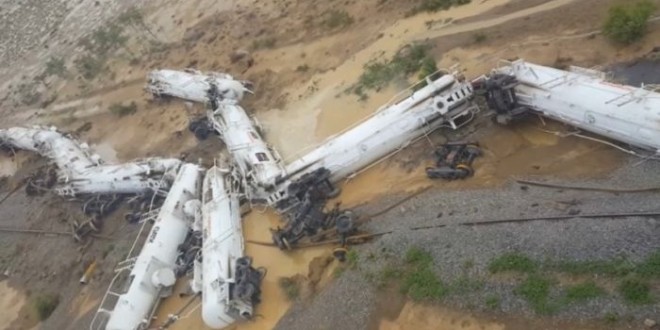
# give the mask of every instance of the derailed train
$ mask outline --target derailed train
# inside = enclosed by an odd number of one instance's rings
[[[202,198],[194,193],[184,199],[176,181],[199,181],[201,177],[182,173],[192,171],[188,165],[183,165],[168,197],[177,200],[176,220],[167,215],[175,210],[162,211],[149,237],[163,246],[179,246],[192,226],[202,238],[200,254],[196,255],[191,288],[203,295],[202,312],[205,323],[212,328],[223,327],[237,320],[249,318],[258,299],[258,287],[263,273],[253,267],[244,255],[238,201],[239,197],[237,180],[253,201],[266,203],[284,213],[289,212],[288,222],[303,227],[308,219],[300,210],[318,209],[316,202],[337,193],[334,184],[394,153],[419,138],[442,126],[459,128],[463,118],[469,118],[477,109],[472,101],[476,89],[484,91],[489,106],[503,123],[532,111],[627,144],[657,152],[660,145],[660,130],[657,126],[660,106],[660,94],[647,89],[609,83],[601,72],[577,68],[567,71],[516,61],[495,70],[489,75],[470,82],[457,74],[446,74],[437,79],[427,79],[427,85],[401,101],[381,108],[363,122],[327,140],[308,153],[288,164],[283,164],[276,152],[264,141],[254,123],[238,104],[247,88],[247,84],[221,74],[202,75],[198,72],[157,71],[149,76],[149,90],[160,96],[167,95],[210,104],[208,118],[225,142],[238,172],[237,179],[226,169],[214,167],[205,175]],[[133,278],[149,288],[149,295],[133,298],[128,292],[112,310],[100,308],[110,319],[134,321],[114,328],[109,321],[107,329],[142,329],[149,323],[154,306],[172,282],[169,271],[156,272],[154,267],[133,268]],[[171,263],[181,252],[170,249],[156,252],[146,243],[137,260],[162,260],[158,265],[172,267]],[[68,164],[76,157],[49,155],[63,168],[72,171],[94,167],[100,164]],[[34,142],[18,143],[14,137],[0,134],[0,139],[19,148],[34,150],[46,155]],[[168,226],[179,234],[166,236],[162,226]],[[86,158],[95,159],[82,151]],[[187,205],[187,210],[178,209]]]

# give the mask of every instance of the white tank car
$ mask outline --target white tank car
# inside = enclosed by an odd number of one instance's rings
[[[242,82],[235,80],[231,75],[212,72],[207,74],[203,74],[196,70],[188,69],[183,71],[167,70],[157,70],[153,71],[148,74],[148,82],[146,90],[155,96],[171,96],[195,102],[205,103],[209,102],[208,93],[211,85],[215,85],[223,98],[240,101],[243,97],[244,92],[249,91]]]
[[[212,123],[214,128],[221,136],[233,160],[250,189],[250,194],[249,198],[255,200],[267,198],[267,192],[275,187],[276,179],[282,175],[283,169],[278,153],[269,146],[255,128],[255,124],[246,113],[244,109],[238,105],[227,102],[218,102],[214,111],[208,113],[209,119]]]
[[[42,156],[51,159],[58,168],[58,184],[55,190],[59,195],[74,196],[81,194],[98,194],[139,193],[167,188],[167,182],[161,179],[165,173],[177,170],[181,163],[179,159],[162,159],[156,158],[115,165],[102,164],[100,156],[92,154],[87,144],[78,142],[74,138],[58,132],[53,128],[29,128],[16,127],[7,129],[0,129],[0,145],[37,152]]]
[[[427,79],[427,85],[396,104],[382,107],[369,117],[345,131],[327,139],[316,148],[291,162],[285,168],[284,175],[286,179],[276,192],[269,196],[268,205],[274,205],[288,197],[287,185],[306,174],[322,168],[330,171],[329,181],[335,182],[348,177],[409,145],[417,139],[444,125],[455,127],[454,119],[470,114],[473,107],[470,101],[473,95],[472,85],[452,74],[447,74],[433,81]]]
[[[100,156],[91,154],[87,145],[80,143],[72,138],[56,131],[55,127],[38,127],[32,128],[14,127],[6,129],[0,129],[0,144],[13,148],[32,151],[52,160],[63,173],[69,173],[73,175],[79,174],[91,167],[99,165]]]
[[[571,67],[570,72],[517,60],[498,68],[494,72],[515,77],[518,83],[513,89],[518,103],[553,119],[614,140],[657,152],[660,148],[660,94],[647,89],[617,84],[607,81],[604,72],[576,67]]]
[[[178,246],[183,243],[193,221],[192,215],[184,211],[184,206],[188,201],[200,198],[200,189],[202,177],[202,170],[199,166],[191,164],[183,164],[159,212],[155,222],[130,272],[128,289],[119,295],[113,309],[105,309],[102,302],[101,307],[91,325],[90,329],[101,329],[105,325],[105,330],[125,330],[146,329],[149,324],[153,310],[159,300],[165,296],[169,295],[172,287],[176,281],[175,274],[176,261],[179,253]]]
[[[150,73],[149,78],[148,90],[155,95],[169,95],[188,100],[207,103],[210,107],[207,117],[227,147],[232,159],[237,166],[246,182],[250,199],[257,200],[264,200],[275,185],[276,178],[282,174],[283,168],[279,154],[268,145],[260,134],[256,124],[238,103],[242,99],[244,92],[249,91],[245,86],[246,82],[242,82],[235,80],[229,75],[217,73],[206,75],[196,72],[192,73],[170,70],[161,70]]]
[[[249,281],[254,271],[250,266],[250,260],[244,256],[244,246],[237,183],[229,171],[215,166],[208,170],[203,182],[202,217],[202,255],[201,266],[196,261],[194,279],[190,286],[195,290],[201,290],[202,296],[202,319],[207,326],[214,329],[220,329],[240,320],[250,319],[253,314],[253,296],[258,294],[258,283],[253,283]],[[259,273],[259,282],[262,277]],[[254,287],[246,288],[245,285]]]

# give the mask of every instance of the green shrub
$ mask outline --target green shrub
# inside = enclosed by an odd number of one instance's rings
[[[406,270],[402,280],[401,291],[415,300],[440,300],[446,295],[447,289],[434,272],[432,268],[433,260],[431,254],[416,247],[412,247],[407,251],[405,260],[409,265]]]
[[[416,44],[407,46],[400,51],[389,61],[373,61],[364,65],[364,71],[360,77],[357,84],[353,88],[353,92],[358,95],[363,96],[366,90],[379,90],[387,86],[395,78],[407,77],[412,74],[419,72],[423,67],[427,71],[435,68],[435,61],[427,55],[428,46]]]
[[[482,32],[478,32],[473,35],[474,42],[477,43],[481,43],[487,40],[487,36],[486,34]]]
[[[107,60],[103,57],[97,57],[92,55],[86,54],[81,57],[75,61],[77,68],[78,72],[82,75],[82,77],[88,80],[94,79],[96,77],[105,70],[105,61]]]
[[[353,24],[354,20],[352,16],[351,16],[344,10],[331,10],[323,14],[325,15],[322,24],[330,29],[343,28]]]
[[[435,12],[448,9],[454,6],[469,4],[472,0],[420,0],[420,3],[407,14],[412,15],[421,12]]]
[[[619,292],[628,303],[635,304],[648,304],[653,302],[650,292],[650,285],[646,282],[641,281],[636,279],[625,279],[619,284],[618,289]]]
[[[64,76],[66,72],[65,60],[59,57],[52,57],[52,55],[46,63],[45,75],[50,76],[54,75],[62,77]]]
[[[58,306],[60,300],[59,295],[53,294],[44,294],[36,297],[34,304],[37,315],[41,321],[46,320]]]
[[[643,277],[647,277],[660,278],[660,252],[655,252],[640,264],[637,267],[637,273]]]
[[[495,309],[499,308],[501,300],[498,296],[493,295],[489,295],[488,297],[487,295],[485,302],[486,306],[490,309]]]
[[[119,103],[115,103],[110,106],[109,108],[110,112],[120,117],[121,117],[133,114],[137,112],[137,104],[134,102],[132,102],[128,105],[124,105]]]
[[[647,23],[652,14],[655,9],[655,5],[648,0],[644,0],[636,3],[623,5],[617,5],[610,8],[608,16],[603,27],[603,32],[607,37],[616,42],[624,44],[630,44],[640,39],[645,35],[647,27]]]
[[[253,50],[257,50],[266,48],[271,49],[269,48],[274,48],[276,44],[276,39],[273,37],[266,37],[266,38],[254,40],[251,46],[252,51]]]
[[[438,278],[434,271],[428,266],[423,266],[408,273],[404,278],[402,286],[402,291],[410,296],[414,300],[440,300],[447,292],[446,288]]]
[[[540,314],[550,314],[556,311],[557,306],[552,303],[548,299],[552,285],[552,281],[534,274],[531,275],[515,289],[515,293],[521,296],[529,302],[534,311]]]
[[[354,249],[350,249],[346,255],[346,263],[349,268],[355,268],[357,265],[359,260],[359,256],[356,250]]]

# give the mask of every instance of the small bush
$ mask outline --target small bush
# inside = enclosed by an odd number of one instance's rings
[[[413,8],[408,14],[411,15],[421,12],[435,12],[448,9],[454,6],[469,4],[472,0],[421,0],[419,5]]]
[[[549,298],[550,291],[552,284],[550,280],[536,275],[531,275],[515,289],[515,293],[521,296],[529,302],[534,311],[540,314],[551,314],[556,311],[557,307],[549,301],[548,296]]]
[[[487,40],[487,36],[486,34],[482,32],[477,32],[479,33],[475,33],[473,37],[475,43],[481,43],[486,41]]]
[[[568,288],[566,291],[566,297],[569,302],[574,302],[585,301],[596,298],[600,296],[604,295],[605,291],[601,287],[597,286],[594,282],[590,281],[588,282],[582,283]]]
[[[401,291],[415,300],[440,300],[446,295],[447,289],[434,272],[432,268],[433,260],[431,254],[416,247],[412,247],[407,251],[405,260],[409,265],[404,275],[401,287]]]
[[[604,319],[606,323],[611,324],[618,322],[619,318],[619,314],[613,312],[609,312],[605,314]]]
[[[640,264],[638,265],[637,270],[638,274],[643,277],[647,277],[660,278],[660,252],[655,252]]]
[[[129,105],[125,105],[117,103],[112,104],[109,108],[110,112],[120,117],[122,117],[133,114],[137,112],[137,105],[135,102],[131,102]]]
[[[626,279],[621,282],[618,287],[619,292],[628,303],[635,304],[648,304],[653,302],[650,292],[650,286],[648,283],[635,279]]]
[[[294,300],[299,297],[300,291],[299,286],[297,282],[294,280],[290,278],[286,277],[281,277],[278,282],[280,287],[283,291],[289,300]]]
[[[357,265],[359,260],[359,256],[356,250],[354,249],[350,249],[346,255],[346,263],[349,268],[355,268]]]
[[[353,24],[354,21],[353,17],[348,14],[345,10],[332,10],[324,13],[323,25],[330,29],[343,28]]]
[[[305,72],[309,71],[309,66],[305,64],[306,65],[299,65],[296,69],[297,72]]]
[[[92,80],[105,70],[105,58],[101,57],[98,57],[87,54],[88,55],[84,55],[75,61],[77,68],[78,72],[82,75],[82,77],[88,80]]]
[[[38,91],[35,85],[31,83],[23,83],[18,86],[17,91],[21,103],[28,106],[33,105],[40,101],[42,96]]]
[[[251,46],[252,51],[253,50],[257,50],[266,48],[269,49],[274,48],[276,44],[276,39],[273,37],[266,37],[266,38],[254,40]]]
[[[517,253],[508,253],[498,257],[490,262],[488,269],[492,273],[504,272],[509,271],[525,273],[531,273],[536,271],[538,267],[538,264],[525,255]]]
[[[90,36],[81,40],[80,45],[84,47],[89,52],[104,57],[112,50],[124,45],[128,41],[128,37],[123,35],[123,28],[121,25],[110,23],[112,24],[107,24],[94,30]]]
[[[366,90],[379,90],[387,86],[393,79],[397,78],[406,77],[419,71],[423,65],[427,65],[427,69],[431,67],[431,60],[435,66],[435,63],[432,58],[427,56],[428,47],[424,45],[410,45],[405,47],[400,51],[388,62],[373,62],[367,63],[364,67],[364,71],[360,77],[357,84],[353,88],[353,92],[360,96],[364,95]]]
[[[416,91],[426,86],[427,84],[426,80],[424,80],[426,77],[431,76],[429,79],[434,80],[438,78],[438,75],[432,75],[438,71],[438,69],[435,60],[431,57],[428,56],[423,59],[421,63],[421,67],[419,71],[418,77],[421,81],[413,88]]]
[[[52,55],[46,63],[45,75],[50,76],[54,75],[62,77],[65,76],[66,70],[65,62],[64,59],[57,57],[52,57]]]
[[[632,43],[640,39],[645,35],[647,27],[647,23],[652,14],[655,9],[655,5],[648,0],[644,0],[633,4],[617,5],[610,8],[608,16],[603,27],[603,34],[615,42],[626,44]]]
[[[495,309],[499,308],[500,304],[501,301],[499,297],[494,295],[490,295],[486,297],[485,303],[487,308],[491,309]]]
[[[405,276],[402,286],[402,291],[410,296],[414,300],[438,300],[445,296],[447,291],[444,285],[438,278],[433,270],[429,267],[425,266],[412,271]]]
[[[59,303],[59,295],[51,294],[43,294],[45,295],[40,295],[36,297],[34,304],[37,315],[42,322],[47,319],[57,307]]]

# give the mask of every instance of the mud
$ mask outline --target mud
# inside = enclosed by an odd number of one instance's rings
[[[496,315],[489,315],[484,313],[459,311],[439,306],[419,304],[410,301],[405,304],[395,320],[384,320],[379,323],[378,330],[428,329],[459,330],[527,330],[531,329],[546,330],[562,329],[571,330],[599,330],[611,328],[601,322],[563,322],[545,318],[527,319],[520,317],[511,317]]]
[[[477,15],[509,2],[509,0],[494,0],[485,2],[474,2],[470,4],[434,14],[422,14],[400,20],[380,32],[380,38],[360,50],[347,60],[331,70],[314,75],[307,83],[285,89],[285,94],[290,95],[289,102],[282,111],[271,110],[269,114],[261,115],[260,120],[267,124],[270,140],[286,159],[292,158],[319,143],[326,137],[340,132],[376,110],[401,91],[402,86],[393,86],[370,96],[367,102],[358,102],[357,96],[345,91],[357,81],[364,65],[373,60],[390,58],[403,46],[411,42],[429,38],[426,21],[450,18],[455,19]],[[318,43],[338,42],[339,36],[307,44],[303,49],[318,47]],[[478,29],[482,27],[476,26],[464,30]],[[445,35],[464,31],[449,31]]]
[[[17,290],[8,286],[8,281],[0,281],[0,330],[4,330],[17,329],[10,326],[13,323],[19,318],[19,313],[23,307],[27,302],[27,298],[24,294]]]

